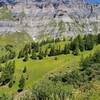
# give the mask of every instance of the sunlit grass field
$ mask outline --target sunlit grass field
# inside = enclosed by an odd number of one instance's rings
[[[90,51],[80,52],[81,53],[77,56],[75,56],[71,54],[64,55],[60,55],[56,56],[57,58],[56,60],[55,57],[47,57],[41,60],[33,60],[29,58],[27,62],[23,62],[23,59],[19,59],[15,58],[15,61],[16,65],[14,77],[13,79],[15,82],[12,87],[13,88],[9,88],[6,84],[6,86],[1,86],[0,89],[0,94],[4,94],[2,93],[9,94],[15,94],[15,96],[18,92],[17,93],[19,81],[22,74],[24,74],[25,78],[26,78],[24,90],[28,90],[37,82],[45,77],[50,73],[59,71],[63,71],[63,69],[68,70],[66,71],[71,71],[75,69],[79,68],[79,63],[82,57],[86,57],[93,54],[97,49],[100,49],[100,45],[96,45],[98,46],[95,46],[93,50]],[[8,44],[10,44],[14,46],[15,51],[19,51],[25,44],[26,43],[31,42],[32,40],[28,34],[22,33],[17,33],[13,34],[3,35],[0,36],[0,47],[2,47]],[[64,41],[56,43],[56,45],[61,45],[61,47],[62,49],[67,42],[68,44],[68,40]],[[44,45],[40,48],[44,50],[49,44],[45,44],[47,45]],[[23,70],[25,66],[27,70],[26,73],[23,73]],[[0,49],[0,56],[2,55],[2,51]],[[51,44],[53,44],[52,42]]]

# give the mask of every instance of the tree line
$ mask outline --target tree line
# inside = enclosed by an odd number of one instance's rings
[[[6,85],[10,88],[12,88],[12,87],[16,81],[15,80],[15,75],[14,77],[16,65],[15,67],[15,61],[9,61],[7,62],[6,62],[4,66],[2,65],[0,65],[0,86],[2,86]],[[25,74],[27,71],[27,70],[26,66],[25,66],[22,72],[22,75],[20,77],[18,87],[19,87],[17,91],[19,92],[23,91],[25,85],[25,81],[28,80],[28,77],[25,76]]]
[[[66,42],[66,40],[64,37],[62,41],[60,38],[54,39],[56,40],[50,39],[44,40],[40,42],[34,42],[34,41],[31,43],[26,44],[19,52],[17,56],[16,52],[12,49],[10,48],[12,48],[11,45],[8,45],[5,47],[8,52],[8,53],[0,57],[0,63],[4,63],[8,61],[17,57],[18,59],[22,58],[24,62],[25,61],[26,61],[30,58],[34,60],[39,59],[41,60],[42,59],[45,57],[50,56],[48,57],[55,56],[63,54],[65,55],[70,54],[77,55],[75,56],[79,55],[79,53],[87,50],[91,50],[93,49],[95,45],[100,44],[100,34],[95,35],[89,34],[87,35],[81,36],[79,35],[73,38],[71,36],[70,42],[68,43],[65,43],[63,49],[61,45],[61,44],[58,43],[58,46],[57,43],[58,42],[64,41]],[[43,46],[46,46],[44,45],[48,45],[47,47],[43,48]]]
[[[23,58],[23,61],[27,61],[30,58],[34,60],[39,59],[41,60],[42,59],[45,57],[50,56],[48,57],[60,55],[62,54],[66,54],[64,55],[68,54],[79,55],[79,53],[87,50],[91,50],[96,46],[94,45],[100,44],[100,34],[96,35],[89,34],[87,35],[81,36],[79,35],[74,38],[73,37],[69,43],[65,43],[63,49],[62,48],[60,44],[58,46],[56,42],[60,42],[63,40],[58,39],[54,41],[52,40],[54,42],[49,42],[51,41],[47,39],[46,41],[41,41],[40,43],[36,42],[33,42],[29,44],[26,44],[24,48],[19,51],[18,59],[19,58]],[[49,45],[45,48],[41,47],[44,45],[47,44]],[[65,39],[64,40],[65,42]]]

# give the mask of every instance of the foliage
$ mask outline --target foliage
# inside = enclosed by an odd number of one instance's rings
[[[37,56],[35,52],[34,51],[33,49],[31,58],[34,60],[38,59],[37,58]]]
[[[78,55],[79,55],[80,50],[81,49],[77,48],[73,51],[72,50],[72,54],[77,56]]]
[[[0,94],[0,100],[13,100],[13,96],[8,95],[4,94]]]
[[[23,75],[22,75],[19,81],[19,87],[18,92],[19,92],[23,91],[25,84],[25,79]]]
[[[56,100],[61,99],[59,100],[64,100],[69,97],[72,93],[72,87],[71,86],[67,86],[62,83],[55,83],[51,81],[46,82],[48,81],[46,80],[44,81],[43,81],[38,84],[34,87],[33,86],[32,92],[32,96],[34,99],[35,100],[42,100],[40,99],[44,100],[48,99],[49,100],[54,100],[52,99]]]
[[[63,52],[65,54],[70,54],[70,49],[69,45],[65,44],[65,46]]]
[[[92,56],[87,57],[84,59],[82,58],[80,62],[80,69],[76,70],[74,70],[68,73],[68,72],[65,73],[61,75],[55,76],[54,76],[50,78],[49,79],[55,82],[57,82],[61,81],[61,82],[69,84],[74,86],[75,87],[80,87],[94,80],[96,80],[94,81],[100,80],[100,50],[96,51]]]
[[[26,65],[23,70],[23,73],[26,73],[27,70]]]
[[[15,61],[11,61],[13,62],[9,61],[11,62],[6,63],[5,66],[2,71],[0,79],[0,84],[3,85],[4,85],[10,82],[10,80],[12,80],[14,72],[15,72]]]
[[[94,37],[94,36],[90,34],[86,36],[84,36],[85,45],[85,49],[88,50],[92,50],[95,44]]]

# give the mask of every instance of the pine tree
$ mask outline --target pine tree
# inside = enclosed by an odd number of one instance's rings
[[[70,50],[74,51],[78,46],[79,48],[79,43],[77,38],[75,38],[75,39],[71,41],[70,46]]]
[[[46,48],[44,53],[44,57],[46,57],[48,54],[48,48]]]
[[[26,51],[23,61],[25,61],[25,63],[28,59],[28,53]]]
[[[65,46],[63,52],[65,54],[69,54],[70,53],[70,49],[68,44],[65,44]]]
[[[3,68],[1,64],[0,65],[0,72],[2,72]]]
[[[97,44],[100,44],[100,34],[98,34],[97,37]]]
[[[55,55],[57,55],[61,54],[61,47],[62,46],[58,45],[55,50]]]
[[[55,46],[53,45],[50,50],[50,52],[48,56],[55,56],[56,54]]]
[[[37,53],[39,49],[39,44],[34,42],[32,42],[31,46],[32,50],[36,51]]]
[[[90,35],[84,36],[85,46],[85,50],[92,50],[95,44],[94,37],[92,34],[88,34]]]
[[[27,70],[26,65],[23,70],[23,73],[26,73]]]
[[[10,80],[9,84],[8,85],[9,88],[13,88],[12,87],[15,82],[16,81]]]
[[[38,59],[37,58],[37,56],[34,50],[33,49],[31,58],[34,60]]]
[[[19,92],[23,91],[25,84],[25,79],[23,75],[22,75],[19,81],[19,87],[18,92]]]
[[[14,59],[16,55],[17,54],[13,51],[11,51],[8,56],[9,59]]]
[[[38,55],[39,60],[43,59],[43,55],[44,54],[40,53]]]
[[[23,58],[24,56],[24,52],[22,48],[19,52],[18,58]]]
[[[80,50],[79,50],[78,46],[76,49],[72,51],[72,54],[77,56],[78,55],[79,55]]]
[[[77,38],[79,45],[79,47],[80,51],[84,51],[85,49],[85,47],[83,38],[79,35],[75,38]]]
[[[3,85],[4,85],[10,82],[10,80],[12,80],[14,72],[15,72],[15,61],[11,62],[6,63],[4,68],[3,68],[0,80],[0,84]]]

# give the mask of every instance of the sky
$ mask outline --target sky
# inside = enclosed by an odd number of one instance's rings
[[[17,0],[0,0],[0,2],[9,3],[7,2],[12,3],[13,3]]]
[[[88,3],[92,3],[95,4],[100,3],[100,0],[84,0]]]
[[[87,3],[94,4],[100,3],[100,0],[83,0],[86,1]],[[17,1],[15,0],[0,0],[0,3],[2,1],[6,2],[9,1],[7,2]],[[59,0],[54,0],[57,1]]]

